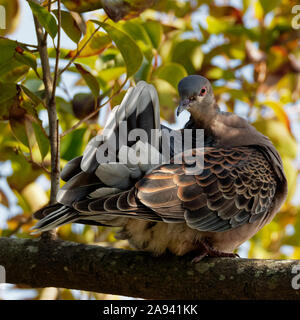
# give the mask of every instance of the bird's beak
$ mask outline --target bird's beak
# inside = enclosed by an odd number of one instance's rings
[[[179,106],[177,108],[177,116],[179,116],[182,111],[187,109],[189,105],[189,101],[190,103],[189,99],[183,99],[185,100],[181,100]]]

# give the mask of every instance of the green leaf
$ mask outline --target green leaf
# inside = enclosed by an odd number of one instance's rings
[[[136,82],[143,80],[147,82],[150,82],[152,73],[153,65],[152,66],[152,61],[150,62],[147,60],[145,58],[142,64],[142,65],[138,71],[135,75],[134,78]]]
[[[42,159],[44,159],[48,152],[50,148],[50,143],[48,138],[42,126],[42,123],[40,119],[39,118],[37,122],[33,121],[32,124],[32,125],[37,143],[41,154]]]
[[[104,84],[112,80],[117,80],[121,75],[126,73],[126,68],[124,67],[112,67],[114,68],[110,68],[102,70],[99,72],[98,77],[99,78],[101,83],[103,82],[103,86]]]
[[[11,111],[9,122],[11,129],[14,135],[20,142],[26,146],[26,147],[31,148],[32,144],[32,140],[33,138],[32,131],[28,128],[31,124],[29,120],[26,115],[26,111],[22,108],[15,108],[13,112],[13,116]]]
[[[159,22],[155,21],[146,21],[143,25],[148,35],[151,40],[153,47],[157,49],[159,48],[162,39],[163,33],[163,28],[161,24]]]
[[[36,58],[32,53],[28,52],[25,51],[21,52],[16,51],[15,56],[16,60],[24,64],[29,66],[30,67],[37,73],[37,65]]]
[[[20,87],[22,90],[31,100],[36,106],[40,104],[43,104],[43,102],[41,98],[35,93],[30,90],[26,87],[22,85],[20,85]]]
[[[93,20],[93,22],[103,27],[108,34],[111,39],[113,40],[120,51],[125,62],[127,70],[127,77],[130,77],[136,73],[139,69],[142,63],[143,59],[143,55],[140,49],[133,39],[129,35],[112,25]]]
[[[6,61],[0,65],[0,80],[6,82],[17,82],[21,80],[29,70],[29,66],[23,64],[18,61],[13,57]]]
[[[153,83],[158,93],[159,98],[161,115],[164,119],[170,123],[174,123],[175,121],[175,115],[174,111],[177,105],[178,105],[176,102],[176,98],[178,98],[177,90],[165,80],[159,79],[158,78],[153,80]]]
[[[260,3],[262,7],[265,14],[266,14],[274,9],[280,5],[281,1],[282,0],[271,0],[273,1],[267,0],[259,0]]]
[[[12,106],[16,103],[16,101],[18,94],[17,85],[12,83],[4,83],[0,81],[0,120],[8,120],[9,118],[9,111]]]
[[[208,16],[206,19],[207,25],[207,29],[209,33],[216,34],[224,33],[225,32],[233,25],[234,21],[223,18],[224,19],[218,19],[212,16]]]
[[[45,8],[38,4],[30,0],[28,0],[28,2],[33,13],[40,23],[45,29],[53,39],[54,39],[58,31],[58,26],[56,20],[52,14]]]
[[[281,102],[268,100],[263,102],[263,105],[267,105],[269,107],[273,110],[277,117],[286,127],[291,134],[291,127],[290,123],[289,118],[283,107],[284,106],[280,103]]]
[[[70,12],[62,10],[61,11],[61,24],[62,28],[70,39],[76,43],[78,43],[80,40],[82,34],[80,29],[76,21],[72,16]],[[52,10],[56,17],[58,17],[58,10]]]
[[[33,166],[27,162],[23,155],[21,154],[11,153],[10,158],[13,171],[13,174],[7,178],[7,181],[9,185],[14,191],[16,190],[20,191],[26,186],[30,183],[37,179],[38,176],[42,173],[43,173],[43,170],[39,168],[33,168]]]
[[[144,28],[140,23],[139,24],[137,19],[133,21],[127,21],[121,24],[122,30],[126,32],[128,35],[132,37],[135,42],[136,42],[147,59],[148,61],[152,61],[153,56],[151,39],[149,38],[148,34]]]
[[[91,73],[86,70],[79,64],[75,63],[76,68],[83,78],[93,94],[96,98],[100,95],[99,94],[100,89],[99,84],[97,80]]]
[[[61,142],[61,157],[66,160],[70,160],[82,154],[83,150],[83,141],[84,135],[87,129],[85,128],[81,128],[83,129],[79,129],[75,130],[63,138]]]
[[[203,61],[203,55],[199,41],[194,39],[186,39],[181,41],[174,43],[176,44],[172,47],[172,51],[170,55],[172,61],[182,65],[188,73],[188,74],[192,74],[196,72],[196,71],[200,69]]]
[[[155,71],[154,75],[161,79],[165,80],[169,83],[177,90],[177,87],[180,80],[188,75],[184,67],[181,65],[177,63],[166,63],[160,67]]]
[[[297,142],[293,138],[287,128],[282,122],[275,119],[268,119],[266,122],[266,119],[260,119],[253,124],[258,130],[271,139],[279,153],[293,159],[297,157]]]
[[[86,33],[85,35],[79,43],[78,45],[78,49],[69,51],[65,58],[72,58],[76,56],[79,58],[88,57],[89,57],[100,54],[102,52],[111,45],[111,40],[109,36],[105,33],[103,32],[97,32],[93,35],[92,39],[91,37],[95,30],[94,24],[90,21],[87,21],[86,26]],[[77,54],[79,50],[81,50],[82,48],[82,50],[79,55]]]
[[[10,82],[17,82],[24,77],[25,74],[29,71],[29,67],[36,67],[35,61],[35,57],[32,53],[28,52],[26,46],[20,45],[17,41],[13,41],[5,38],[0,38],[0,80]]]

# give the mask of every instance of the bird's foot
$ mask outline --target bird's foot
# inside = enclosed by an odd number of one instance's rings
[[[197,253],[197,255],[192,261],[192,263],[197,263],[206,257],[229,257],[234,258],[239,257],[239,255],[235,253],[231,253],[223,252],[213,248],[207,239],[203,239],[200,243],[202,247],[202,251],[201,249],[199,256]]]

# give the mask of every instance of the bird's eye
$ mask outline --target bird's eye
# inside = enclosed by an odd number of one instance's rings
[[[203,87],[200,92],[200,96],[204,96],[205,95],[207,91],[206,87]]]

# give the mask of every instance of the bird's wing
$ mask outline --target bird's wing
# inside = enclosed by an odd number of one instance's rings
[[[172,223],[186,222],[191,228],[201,231],[225,231],[242,225],[246,223],[252,223],[258,219],[264,219],[270,210],[275,193],[277,184],[273,170],[269,163],[262,154],[254,148],[247,147],[217,148],[210,147],[200,150],[204,158],[204,167],[201,173],[191,174],[191,163],[195,159],[186,155],[183,164],[169,164],[161,165],[136,183],[135,187],[127,191],[118,193],[114,195],[97,199],[90,197],[74,204],[74,208],[82,214],[80,219],[88,219],[98,221],[103,221],[114,216],[119,216]]]
[[[204,162],[198,161],[197,164],[203,164],[202,168],[193,166],[195,152],[195,148],[189,156],[185,154],[182,165],[173,163],[161,165],[138,181],[134,187],[126,191],[115,189],[115,194],[105,194],[105,188],[101,187],[88,195],[85,199],[73,202],[72,206],[73,214],[64,208],[57,210],[41,220],[36,226],[42,230],[47,230],[62,224],[70,222],[112,224],[115,218],[132,218],[153,221],[163,221],[169,223],[186,223],[189,227],[202,231],[212,231],[219,232],[229,230],[245,224],[265,219],[271,208],[277,185],[275,174],[270,164],[261,152],[252,147],[243,147],[221,148],[208,147],[204,149],[197,149],[197,156],[204,156]]]
[[[204,156],[204,168],[201,174],[189,175],[189,166],[186,159],[184,164],[163,165],[139,181],[136,186],[137,190],[137,198],[146,206],[153,209],[165,222],[173,219],[184,221],[192,228],[202,231],[224,231],[261,219],[269,212],[276,189],[276,183],[275,176],[269,163],[261,153],[255,149],[247,147],[219,148],[208,147],[203,150]]]

